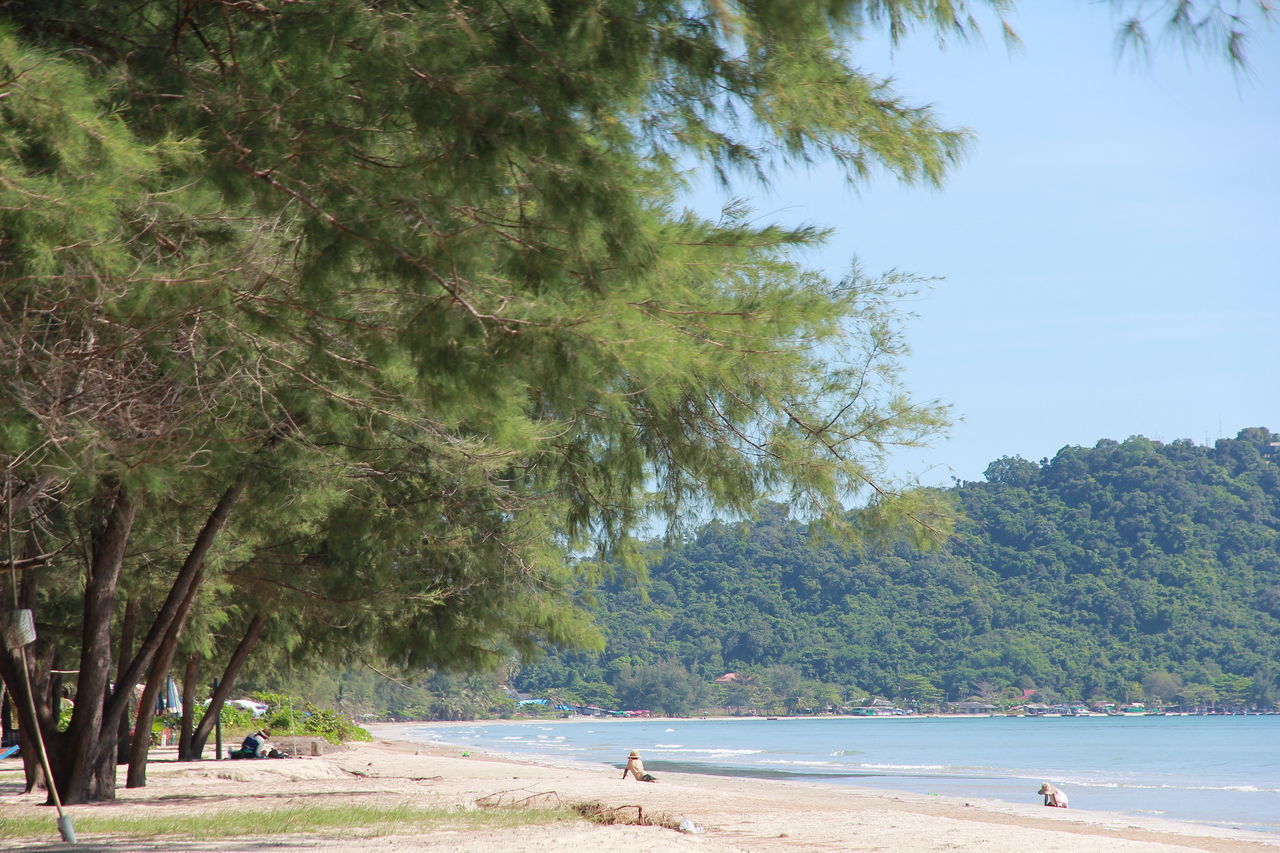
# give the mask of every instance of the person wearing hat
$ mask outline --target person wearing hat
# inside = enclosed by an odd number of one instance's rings
[[[241,754],[245,757],[262,758],[268,757],[268,743],[270,732],[267,728],[263,728],[245,738],[240,750]]]
[[[1038,792],[1044,797],[1044,805],[1048,807],[1053,807],[1068,808],[1068,795],[1047,781],[1043,783]]]
[[[638,751],[633,749],[630,753],[622,777],[625,780],[628,774],[632,774],[637,781],[650,782],[657,782],[656,778],[645,771],[644,766]]]

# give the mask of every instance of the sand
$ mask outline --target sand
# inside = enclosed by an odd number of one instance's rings
[[[793,782],[664,773],[657,785],[622,780],[614,767],[550,765],[477,754],[463,755],[460,749],[398,740],[411,726],[373,726],[376,740],[320,755],[285,760],[177,762],[172,750],[157,750],[145,789],[121,789],[116,802],[68,807],[73,820],[110,814],[226,812],[229,826],[243,826],[241,837],[207,842],[126,839],[88,835],[79,830],[75,847],[59,841],[52,809],[42,806],[43,796],[16,792],[13,772],[0,774],[0,849],[32,851],[77,850],[182,851],[466,851],[470,853],[559,850],[614,852],[661,851],[985,851],[992,853],[1115,851],[1119,853],[1173,853],[1177,851],[1244,851],[1280,853],[1280,835],[1075,810],[1045,809],[1031,791],[1025,806]],[[403,832],[351,839],[309,833],[267,838],[252,837],[253,813],[295,803],[446,806],[472,810],[480,802],[523,803],[533,809],[545,803],[599,802],[626,815],[638,812],[673,823],[686,819],[702,831],[688,834],[659,826],[602,825],[589,822],[464,831]],[[43,839],[4,837],[4,818],[25,814],[47,816],[51,834]],[[0,770],[16,770],[17,761],[4,761]]]

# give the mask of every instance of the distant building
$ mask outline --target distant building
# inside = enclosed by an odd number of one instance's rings
[[[970,714],[974,715],[991,714],[997,710],[996,706],[978,701],[962,701],[951,703],[947,706],[951,713],[960,714]]]
[[[883,699],[876,699],[869,705],[861,706],[850,709],[848,713],[854,716],[903,716],[912,713],[906,710],[895,706]]]

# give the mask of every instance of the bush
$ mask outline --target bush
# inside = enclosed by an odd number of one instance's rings
[[[220,721],[225,729],[251,731],[257,728],[256,719],[251,711],[230,704],[225,702],[220,713]]]
[[[271,730],[274,734],[313,735],[324,738],[327,742],[336,744],[348,741],[372,741],[372,735],[339,712],[320,708],[310,702],[280,694],[254,693],[257,700],[267,704],[269,709],[262,722],[263,726]]]

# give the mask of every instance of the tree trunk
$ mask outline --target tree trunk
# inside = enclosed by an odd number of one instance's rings
[[[123,486],[111,485],[111,510],[104,524],[94,535],[92,556],[84,596],[80,666],[74,710],[59,750],[66,760],[51,766],[63,803],[73,804],[114,798],[114,761],[110,761],[112,782],[109,792],[98,789],[104,774],[97,769],[104,758],[97,746],[107,732],[114,736],[116,725],[104,730],[103,712],[109,685],[111,630],[117,584],[136,511]]]
[[[13,745],[16,740],[16,735],[12,724],[10,694],[4,682],[0,679],[0,749],[6,748]]]
[[[19,732],[20,755],[24,757],[24,793],[29,793],[38,789],[47,787],[43,767],[38,758],[38,747],[30,731],[24,727],[20,727]]]
[[[105,710],[104,725],[114,731],[131,703],[133,686],[138,683],[144,671],[154,669],[153,663],[160,649],[169,639],[172,628],[176,627],[173,638],[175,645],[185,617],[183,605],[190,606],[190,599],[198,589],[202,579],[205,559],[213,543],[248,482],[249,473],[247,465],[246,470],[224,494],[206,520],[139,649],[118,683],[115,691]],[[104,751],[115,745],[113,741],[99,747]],[[130,756],[137,754],[136,743]],[[135,724],[135,731],[146,731]]]
[[[187,657],[184,674],[182,700],[183,706],[178,747],[178,756],[180,761],[187,761],[196,760],[200,756],[192,754],[192,739],[196,690],[199,668],[199,655],[190,652]]]
[[[95,537],[84,599],[84,631],[81,652],[81,674],[77,692],[85,707],[78,703],[67,735],[56,732],[57,713],[46,704],[35,713],[39,719],[28,719],[31,713],[23,708],[27,693],[17,693],[21,678],[17,657],[0,649],[0,675],[15,694],[21,727],[33,733],[38,725],[50,747],[50,766],[66,803],[113,798],[114,762],[118,746],[117,733],[126,720],[133,701],[133,688],[148,669],[165,675],[191,603],[202,581],[206,557],[247,485],[252,471],[252,458],[209,514],[142,643],[127,665],[118,670],[117,682],[106,703],[100,702],[110,665],[111,643],[109,624],[120,567],[115,561],[127,548],[134,510],[119,485],[112,488],[113,505],[99,534]],[[34,609],[36,568],[23,571],[20,605]],[[152,712],[147,709],[145,724],[140,719],[137,730],[143,734],[142,743],[132,744],[131,761],[141,751],[144,762]],[[267,453],[292,430],[287,424],[266,441],[258,454]],[[24,747],[23,756],[30,780],[35,753]],[[51,660],[41,669],[32,667],[34,673],[47,673],[40,686],[47,687]],[[164,668],[154,666],[163,651],[168,651]]]
[[[146,765],[150,744],[150,732],[155,711],[156,692],[167,687],[169,674],[182,630],[198,592],[203,576],[203,566],[196,573],[188,587],[186,596],[179,604],[169,629],[163,637],[143,693],[131,747],[126,786],[130,788],[146,786]]]
[[[117,763],[113,754],[107,752],[107,760],[100,761],[93,769],[93,786],[97,800],[114,800],[116,795],[116,777]]]
[[[126,605],[121,627],[121,635],[118,658],[116,684],[120,685],[123,681],[127,663],[131,658],[138,613],[138,604],[136,598],[130,597]],[[131,742],[128,710],[120,717],[117,730],[116,764],[128,764]]]
[[[193,733],[191,747],[193,757],[199,758],[238,676],[245,662],[261,637],[266,621],[266,614],[258,613],[253,616],[242,639],[228,662],[218,686],[215,690],[205,714]]]
[[[168,669],[172,662],[172,649],[167,652],[163,651],[156,657],[154,666],[147,680],[140,700],[131,742],[126,783],[127,788],[144,787],[146,783],[146,764],[151,743],[151,732],[155,714],[156,695],[161,688],[167,685]]]
[[[53,649],[45,643],[27,648],[27,654],[5,648],[0,651],[0,671],[11,699],[11,706],[18,719],[18,736],[26,783],[24,791],[29,792],[45,785],[45,779],[35,738],[36,731],[44,732],[46,744],[52,739],[54,748],[62,735],[56,733],[57,715],[51,711],[48,696],[49,679],[48,674],[53,658]],[[29,673],[25,679],[22,672],[24,665]]]

